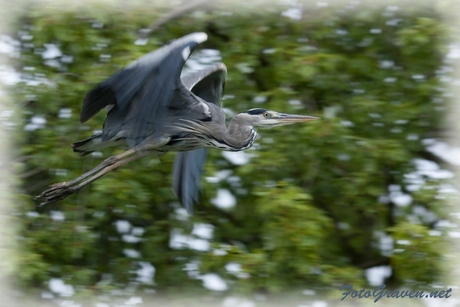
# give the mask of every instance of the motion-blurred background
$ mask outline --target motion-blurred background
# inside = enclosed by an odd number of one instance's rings
[[[453,270],[445,260],[454,255],[449,245],[460,237],[456,222],[460,216],[447,201],[459,192],[449,181],[455,176],[450,167],[460,164],[460,149],[447,145],[450,87],[458,82],[452,76],[453,66],[460,56],[460,46],[453,42],[455,31],[444,17],[449,2],[419,2],[415,5],[402,5],[399,1],[379,3],[312,1],[308,2],[280,1],[230,4],[200,1],[163,4],[142,1],[70,6],[66,3],[30,2],[11,11],[13,24],[0,35],[0,52],[9,60],[0,67],[0,78],[13,103],[2,108],[0,119],[9,138],[14,140],[8,165],[16,171],[12,212],[17,250],[5,274],[12,277],[19,292],[49,306],[147,306],[151,298],[188,307],[192,296],[195,303],[217,306],[264,306],[281,302],[283,297],[292,299],[292,306],[334,306],[342,296],[339,286],[351,283],[357,290],[385,284],[390,289],[446,289],[450,282],[444,275]],[[72,196],[37,213],[32,197],[56,182],[70,180],[100,163],[103,159],[124,149],[108,150],[80,158],[68,146],[102,128],[104,112],[83,125],[78,121],[81,104],[86,92],[136,58],[179,36],[198,31],[207,32],[209,40],[193,54],[186,69],[199,69],[212,62],[224,62],[229,70],[223,102],[228,117],[254,107],[322,117],[321,121],[258,131],[262,137],[250,151],[233,153],[210,150],[203,180],[204,193],[190,218],[170,190],[173,154],[137,161],[111,173]],[[430,304],[430,300],[403,299],[405,305]],[[373,305],[372,298],[340,301]],[[387,298],[387,303],[403,303],[399,300]]]

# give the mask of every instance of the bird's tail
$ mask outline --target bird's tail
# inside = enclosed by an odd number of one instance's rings
[[[113,146],[117,145],[122,140],[121,138],[115,139],[111,139],[107,141],[102,141],[102,134],[103,133],[99,132],[87,139],[70,144],[73,150],[73,151],[78,153],[83,156],[91,153],[97,151]]]

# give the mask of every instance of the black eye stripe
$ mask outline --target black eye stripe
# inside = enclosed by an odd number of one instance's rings
[[[247,113],[251,115],[258,115],[262,114],[268,110],[261,108],[256,108],[254,109],[249,110],[245,113]]]

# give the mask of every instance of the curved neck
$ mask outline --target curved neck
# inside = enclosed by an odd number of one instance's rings
[[[227,130],[223,137],[223,140],[232,147],[233,147],[235,151],[248,149],[252,146],[257,137],[257,134],[253,127],[249,125],[241,123],[238,117],[239,116],[235,116],[229,123]]]

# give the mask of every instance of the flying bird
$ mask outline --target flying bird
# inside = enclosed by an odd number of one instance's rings
[[[207,39],[206,33],[192,33],[169,43],[162,47],[139,58],[87,93],[83,103],[80,120],[83,124],[105,107],[108,111],[102,130],[89,138],[72,144],[73,151],[83,155],[112,146],[127,145],[131,148],[120,154],[109,157],[96,167],[71,181],[55,184],[34,198],[43,206],[63,199],[111,171],[129,162],[148,156],[159,156],[169,151],[177,152],[173,172],[173,191],[190,214],[194,203],[198,202],[202,170],[208,147],[228,151],[240,151],[250,148],[258,137],[255,127],[270,127],[317,120],[314,116],[287,114],[261,108],[255,108],[236,115],[227,124],[220,100],[222,96],[227,72],[226,67],[223,63],[213,64],[199,71],[190,73],[181,78],[181,72],[186,61],[195,48]]]

